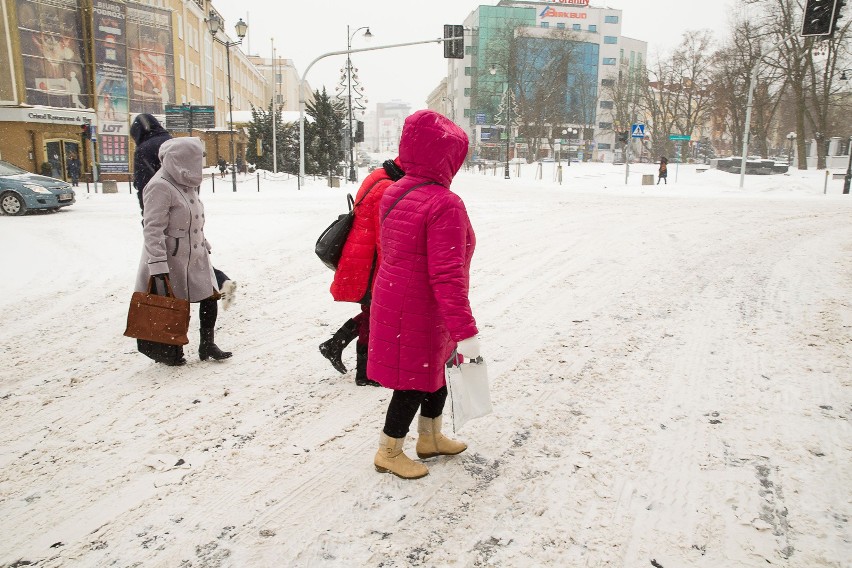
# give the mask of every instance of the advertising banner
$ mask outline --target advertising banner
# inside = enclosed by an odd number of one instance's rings
[[[122,0],[93,0],[93,32],[95,47],[95,69],[96,103],[98,121],[98,153],[101,173],[129,173],[128,140],[129,129],[128,120],[128,89],[126,23],[126,6]]]
[[[83,35],[77,0],[17,0],[17,18],[26,94],[26,104],[71,108],[92,108],[85,65]]]
[[[12,65],[12,54],[10,50],[11,41],[10,38],[10,19],[6,10],[11,10],[11,5],[7,8],[5,1],[0,1],[0,103],[12,104],[17,103],[17,95],[15,91],[15,80]]]
[[[127,2],[127,41],[130,100],[130,108],[135,113],[148,113],[162,115],[166,104],[173,103],[175,86],[171,12],[160,8]]]

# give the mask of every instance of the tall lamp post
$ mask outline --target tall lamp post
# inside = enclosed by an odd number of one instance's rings
[[[347,61],[346,65],[348,94],[348,125],[349,159],[349,181],[354,183],[357,179],[354,164],[354,141],[353,118],[352,89],[352,66],[350,54],[352,40],[357,32],[363,29],[366,30],[362,37],[369,40],[373,37],[368,26],[363,26],[356,29],[350,34],[348,24],[347,27]]]
[[[234,28],[239,39],[236,41],[224,41],[218,38],[217,34],[222,27],[223,23],[221,19],[217,13],[211,10],[207,20],[207,24],[213,40],[221,45],[225,46],[226,52],[228,83],[229,128],[230,134],[230,156],[232,167],[232,178],[233,192],[237,192],[234,132],[233,125],[233,104],[231,86],[230,47],[236,46],[240,44],[245,36],[248,28],[247,24],[240,18]]]
[[[793,154],[793,146],[794,142],[797,137],[796,133],[791,131],[786,137],[789,143],[788,166],[792,166]]]
[[[567,165],[570,167],[571,161],[571,141],[580,133],[579,129],[573,127],[569,127],[562,130],[563,138],[569,136]]]
[[[506,143],[505,158],[504,179],[510,179],[510,168],[509,164],[510,156],[511,120],[510,116],[511,106],[511,85],[507,74],[505,103],[506,105]],[[492,63],[489,73],[493,76],[496,75],[497,70],[496,65]]]

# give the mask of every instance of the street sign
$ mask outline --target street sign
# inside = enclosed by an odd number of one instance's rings
[[[684,140],[688,141],[692,138],[688,135],[678,135],[673,134],[669,136],[669,140],[675,141],[680,140]]]
[[[486,121],[486,115],[483,113],[477,113],[475,116],[475,121],[477,125],[484,125]]]
[[[645,124],[633,124],[631,127],[631,138],[645,138]]]

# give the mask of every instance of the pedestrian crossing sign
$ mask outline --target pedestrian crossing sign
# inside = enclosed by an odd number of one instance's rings
[[[631,128],[631,138],[645,138],[645,124],[633,124]]]

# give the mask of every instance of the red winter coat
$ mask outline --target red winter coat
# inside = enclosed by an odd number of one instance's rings
[[[468,139],[464,131],[445,117],[432,111],[418,111],[406,119],[400,142],[399,162],[406,175],[386,190],[379,207],[381,217],[410,188],[425,182],[438,184],[419,187],[403,197],[382,222],[380,236],[382,259],[374,284],[370,318],[370,330],[367,376],[388,388],[434,392],[445,384],[445,365],[458,341],[478,334],[468,299],[470,264],[475,245],[475,238],[463,201],[448,187],[463,163],[468,149]]]
[[[335,301],[359,302],[364,298],[370,284],[370,278],[374,273],[373,266],[374,258],[378,266],[381,249],[377,250],[379,222],[378,215],[378,205],[384,192],[393,182],[388,176],[384,168],[377,168],[363,181],[355,198],[354,219],[352,227],[343,248],[330,290]]]

